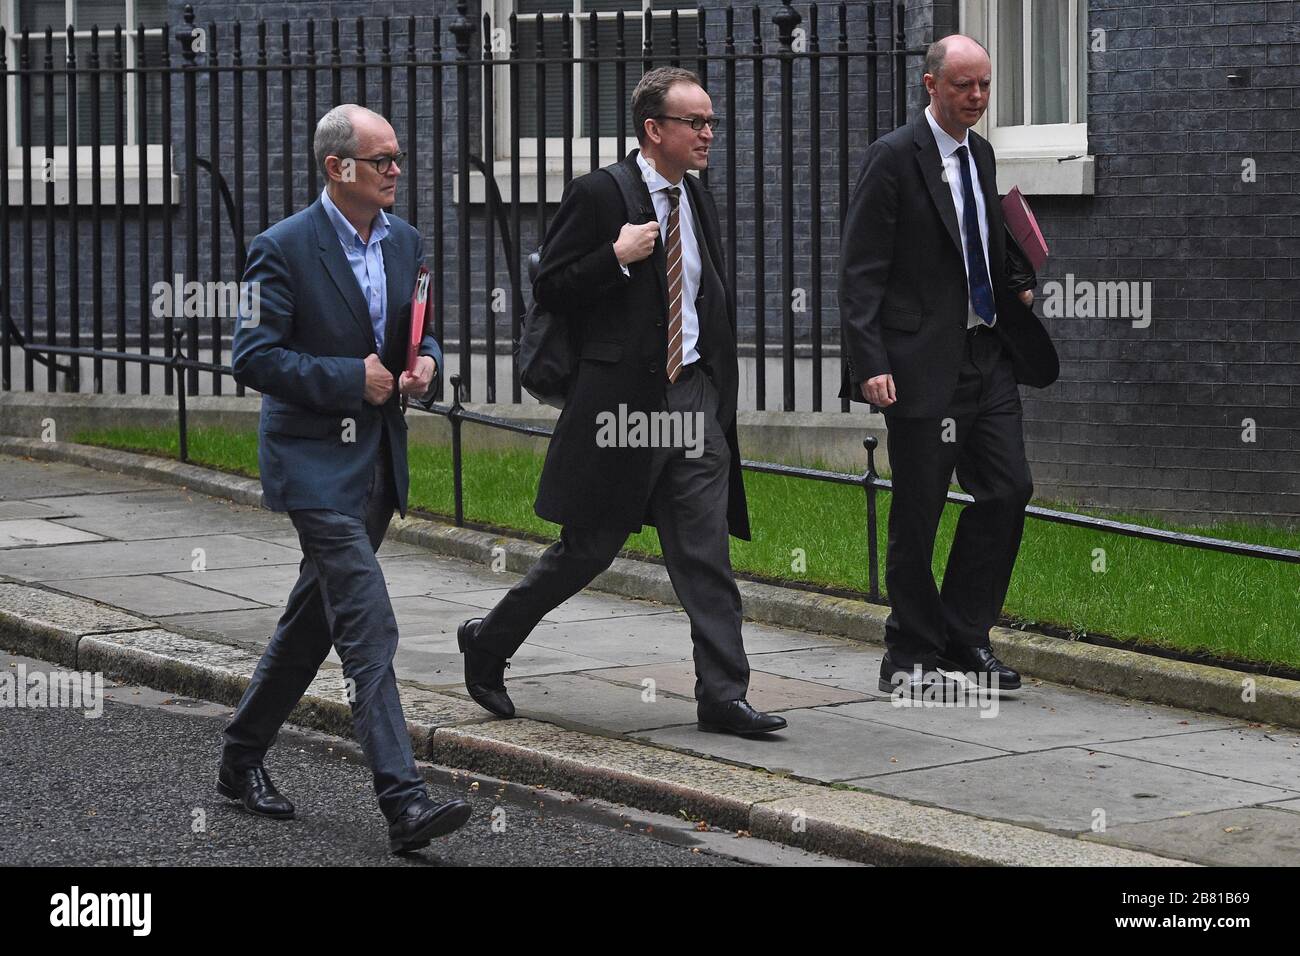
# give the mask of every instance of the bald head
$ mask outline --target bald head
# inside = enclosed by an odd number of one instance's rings
[[[939,39],[929,47],[926,54],[924,83],[930,96],[930,111],[943,130],[958,141],[964,140],[966,131],[979,122],[987,108],[992,79],[991,61],[985,48],[971,37],[955,34]]]

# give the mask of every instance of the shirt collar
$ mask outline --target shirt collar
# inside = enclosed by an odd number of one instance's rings
[[[924,112],[927,120],[935,137],[936,143],[943,159],[947,159],[961,146],[967,146],[968,156],[970,152],[968,143],[969,131],[964,135],[961,141],[956,140],[947,133],[936,121],[928,105]]]
[[[372,224],[370,239],[370,243],[363,242],[358,232],[332,200],[326,187],[322,192],[322,204],[340,240],[348,247],[356,243],[366,246],[372,243],[382,241],[389,234],[389,221],[384,210],[379,210]]]
[[[643,178],[646,183],[648,190],[652,193],[663,190],[671,186],[679,187],[679,196],[684,190],[684,182],[671,183],[646,161],[639,150],[636,159],[642,173]]]

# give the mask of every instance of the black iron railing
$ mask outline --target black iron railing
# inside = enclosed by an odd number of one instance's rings
[[[95,352],[171,355],[178,328],[192,357],[206,351],[218,367],[236,316],[151,314],[154,281],[237,281],[250,237],[313,201],[321,187],[310,140],[319,116],[340,101],[371,105],[389,117],[409,155],[397,211],[426,235],[436,335],[458,359],[467,394],[488,402],[522,400],[521,386],[509,352],[526,305],[522,265],[543,235],[559,195],[547,181],[548,156],[566,184],[577,173],[622,157],[635,144],[628,109],[631,91],[643,71],[669,63],[697,71],[724,120],[704,180],[722,199],[727,282],[738,301],[741,347],[755,364],[757,409],[766,407],[767,358],[781,358],[781,408],[822,409],[823,361],[839,354],[838,321],[822,283],[835,261],[822,236],[842,218],[861,152],[882,130],[905,121],[908,71],[924,50],[906,43],[903,4],[886,1],[607,14],[514,16],[500,25],[457,2],[455,16],[258,23],[203,23],[187,4],[182,23],[107,29],[0,36],[0,72],[13,99],[0,95],[0,379],[12,389],[10,346],[23,337],[24,388],[35,388],[35,343],[76,349],[86,338]],[[90,390],[128,392],[128,360],[97,355],[90,361]],[[79,365],[46,365],[45,388],[83,389]],[[223,394],[224,374],[189,365],[185,388]],[[79,146],[90,145],[89,198],[74,169]],[[127,201],[127,164],[137,164],[139,195]],[[497,395],[498,362],[511,362],[507,394]],[[21,200],[10,207],[10,168],[21,172]],[[137,390],[149,394],[152,377],[142,363]],[[68,160],[49,166],[66,146]]]

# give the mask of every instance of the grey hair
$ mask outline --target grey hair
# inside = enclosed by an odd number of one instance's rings
[[[353,117],[358,113],[368,113],[379,116],[374,112],[356,104],[347,103],[332,108],[321,118],[316,127],[313,142],[314,155],[318,166],[327,182],[329,177],[325,165],[326,156],[354,157],[358,147],[357,137],[353,123]]]
[[[924,72],[933,76],[936,80],[940,78],[944,66],[947,49],[947,41],[957,36],[961,36],[974,42],[988,54],[987,48],[979,41],[974,38],[960,34],[951,34],[933,42],[927,49],[924,60]]]

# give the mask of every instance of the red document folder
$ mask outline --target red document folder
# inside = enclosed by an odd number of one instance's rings
[[[410,330],[405,369],[413,374],[419,353],[419,348],[425,333],[430,277],[429,269],[422,265],[418,272],[412,300]]]
[[[1026,255],[1035,271],[1040,270],[1048,255],[1048,248],[1035,218],[1026,200],[1016,186],[1001,201],[1007,228]]]

